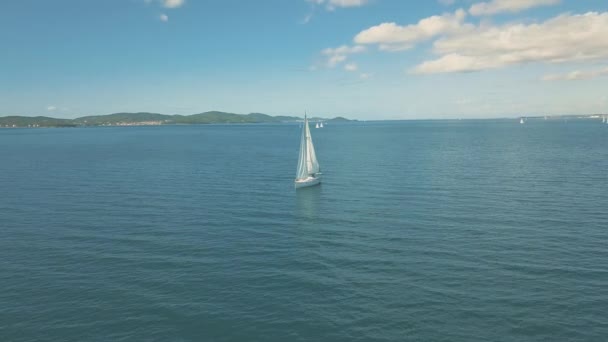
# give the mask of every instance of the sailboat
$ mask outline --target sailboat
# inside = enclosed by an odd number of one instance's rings
[[[520,124],[524,124],[525,122],[524,118],[520,118]]]
[[[322,128],[324,127],[323,122],[321,122],[319,127]]]
[[[305,116],[301,137],[300,148],[297,170],[295,181],[295,189],[299,188],[308,187],[320,184],[321,180],[321,176],[320,167],[316,155],[306,115]]]
[[[317,129],[320,128],[319,123],[316,123],[315,129],[316,127]]]

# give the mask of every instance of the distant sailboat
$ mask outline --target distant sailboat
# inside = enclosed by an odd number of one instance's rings
[[[520,118],[520,124],[524,124],[525,122],[524,118]]]
[[[299,188],[308,187],[320,184],[321,180],[320,166],[317,159],[306,115],[305,116],[304,124],[302,129],[300,149],[295,184],[295,189]]]
[[[319,123],[316,123],[315,129],[316,127],[317,129],[320,128]]]
[[[321,128],[325,127],[324,126],[322,122],[321,122],[319,126]]]

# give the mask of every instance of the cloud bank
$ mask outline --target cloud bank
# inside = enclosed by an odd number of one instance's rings
[[[472,30],[454,35],[441,38],[434,43],[433,52],[441,57],[433,60],[426,61],[415,67],[412,72],[422,74],[477,71],[533,62],[556,63],[578,61],[599,60],[608,58],[608,13],[589,12],[585,14],[577,15],[564,14],[541,23],[527,24],[509,24],[501,26],[480,26]]]

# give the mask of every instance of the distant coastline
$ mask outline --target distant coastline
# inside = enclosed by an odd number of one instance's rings
[[[146,112],[130,113],[118,113],[95,116],[85,116],[73,119],[65,119],[42,116],[31,117],[27,116],[8,116],[0,117],[0,128],[45,128],[78,127],[119,126],[145,126],[223,124],[250,124],[273,123],[294,123],[303,121],[303,117],[289,116],[272,116],[260,113],[239,114],[216,111],[203,112],[205,113],[186,115],[172,115]],[[410,119],[413,120],[431,121],[440,120],[515,120],[523,117],[529,120],[551,120],[602,119],[603,114],[588,114],[584,115],[554,115],[550,116],[524,115],[516,117],[463,119],[454,118],[436,119]],[[313,122],[318,121],[334,123],[343,122],[357,122],[361,120],[354,120],[341,117],[328,118],[314,117],[308,119]],[[372,121],[401,121],[405,120],[388,119],[390,120],[369,120]]]
[[[24,116],[8,116],[0,117],[0,128],[16,128],[73,127],[118,126],[147,126],[170,125],[215,124],[247,124],[270,123],[298,122],[303,120],[303,118],[292,116],[272,116],[260,113],[238,114],[215,111],[211,111],[198,114],[188,115],[171,115],[145,112],[133,113],[117,113],[105,115],[80,117],[75,119],[63,119],[41,116],[32,117]],[[311,118],[310,121],[339,122],[344,122],[357,121],[348,119],[341,117],[336,117],[331,119],[321,118]]]

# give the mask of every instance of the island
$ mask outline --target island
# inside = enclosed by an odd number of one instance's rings
[[[85,116],[74,119],[63,119],[40,116],[33,117],[25,116],[8,116],[0,117],[0,128],[25,128],[52,127],[78,127],[101,126],[147,126],[170,125],[215,124],[246,124],[303,122],[303,118],[292,116],[272,116],[260,113],[239,114],[216,111],[210,111],[202,113],[190,115],[171,115],[145,112],[131,113],[117,113],[105,115],[93,116]],[[317,117],[308,119],[311,121],[332,122],[344,122],[357,121],[339,117],[329,119]]]

